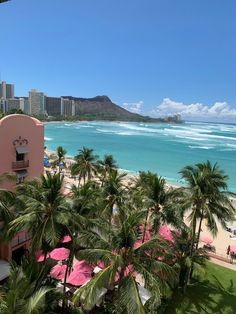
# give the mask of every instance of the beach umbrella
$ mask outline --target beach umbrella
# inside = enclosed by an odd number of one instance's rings
[[[201,238],[201,242],[203,242],[209,245],[210,244],[214,241],[213,240],[210,236],[202,236]]]
[[[159,231],[160,236],[165,240],[172,242],[173,242],[173,236],[171,230],[167,225],[162,225],[164,226],[160,226]]]
[[[58,261],[67,259],[69,256],[70,250],[62,247],[61,248],[57,248],[50,252],[49,256],[51,259],[58,260]]]
[[[141,239],[139,240],[137,240],[134,244],[134,249],[138,249],[143,243]]]
[[[67,243],[71,241],[72,240],[70,236],[69,235],[65,235],[61,241],[61,243]]]
[[[87,262],[83,260],[79,261],[77,260],[74,264],[74,270],[78,271],[78,272],[91,274],[93,271],[93,267],[90,266]]]
[[[104,262],[102,261],[98,261],[97,264],[98,267],[102,269],[106,268],[106,266]]]
[[[57,165],[61,168],[64,168],[64,164],[65,163],[61,162]]]
[[[90,274],[86,273],[83,273],[76,270],[72,271],[67,280],[67,284],[68,283],[75,286],[80,286],[84,284],[90,280],[92,278]]]
[[[153,225],[151,224],[147,224],[146,226],[146,230],[151,231],[149,232],[153,231]],[[141,224],[139,227],[140,232],[143,232],[144,230],[145,224]]]
[[[51,277],[58,280],[64,280],[66,269],[67,266],[65,265],[60,265],[58,264],[56,265],[51,269],[50,274]]]
[[[36,252],[35,257],[37,262],[44,262],[45,260],[45,255],[43,251],[41,250],[40,250]],[[49,255],[48,253],[46,256],[46,260],[49,256]]]
[[[236,253],[236,245],[230,245],[230,252],[232,253]]]

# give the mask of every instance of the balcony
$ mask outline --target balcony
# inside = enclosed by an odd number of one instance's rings
[[[19,233],[12,239],[11,244],[11,248],[14,248],[25,243],[31,239],[30,233],[29,235],[26,231],[24,231]]]
[[[22,160],[20,161],[12,162],[12,169],[14,170],[28,168],[29,166],[29,160]]]

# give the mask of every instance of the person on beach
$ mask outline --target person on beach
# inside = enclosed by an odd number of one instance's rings
[[[227,250],[227,256],[229,256],[230,252],[230,245],[228,245]]]

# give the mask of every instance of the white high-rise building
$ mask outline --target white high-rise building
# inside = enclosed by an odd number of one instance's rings
[[[14,98],[14,84],[9,84],[4,81],[1,81],[0,84],[0,99],[10,99]]]
[[[30,92],[29,90],[29,114],[38,116],[39,115],[44,115],[45,113],[45,97],[44,93],[38,91],[34,89],[33,88]]]

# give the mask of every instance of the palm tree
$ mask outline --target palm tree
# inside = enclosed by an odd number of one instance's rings
[[[45,255],[49,249],[56,246],[61,238],[63,233],[67,230],[71,220],[72,220],[72,213],[70,209],[70,202],[67,201],[65,197],[61,192],[63,181],[59,174],[52,175],[48,171],[45,176],[41,176],[41,180],[33,180],[35,181],[25,183],[18,187],[17,192],[18,194],[17,199],[21,210],[18,217],[13,220],[10,224],[9,234],[14,234],[21,230],[28,230],[32,236],[32,250],[44,249]]]
[[[88,180],[90,180],[93,175],[97,173],[97,167],[96,162],[98,157],[97,156],[93,154],[93,149],[91,149],[83,147],[83,148],[79,150],[79,154],[74,157],[76,163],[72,165],[71,170],[71,174],[74,175],[79,175],[79,185],[80,183],[81,178],[83,178],[83,183],[84,183]]]
[[[121,205],[122,205],[122,201],[124,200],[125,188],[123,185],[123,180],[126,175],[125,173],[120,173],[116,170],[112,170],[104,183],[103,190],[102,194],[104,207],[102,213],[104,217],[108,220],[111,229],[111,227],[113,213],[114,209],[115,204],[118,210]]]
[[[82,186],[78,186],[78,187],[74,185],[72,186],[72,190],[73,208],[74,212],[84,216],[93,218],[97,217],[98,211],[98,209],[102,206],[98,203],[101,203],[101,189],[99,185],[95,182],[93,181],[88,181]]]
[[[6,240],[7,240],[7,235],[8,225],[13,219],[15,215],[16,210],[15,205],[15,193],[11,191],[9,191],[3,188],[0,188],[0,223],[1,221],[0,228],[0,242]],[[0,184],[5,182],[3,181],[12,181],[16,179],[16,177],[15,173],[5,173],[0,175]]]
[[[185,294],[188,282],[188,273],[191,266],[193,264],[194,271],[199,274],[204,271],[208,257],[205,250],[201,248],[196,249],[191,255],[191,229],[184,224],[182,228],[176,232],[172,232],[173,237],[174,239],[173,243],[174,259],[171,260],[174,262],[174,267],[178,269],[179,278],[178,283]]]
[[[103,185],[105,180],[112,170],[116,170],[118,167],[116,162],[113,156],[111,155],[105,155],[103,160],[98,161],[98,167],[100,172],[102,176],[102,187]]]
[[[43,286],[36,290],[35,289],[35,282],[32,282],[27,274],[22,267],[18,267],[12,264],[11,267],[10,275],[7,282],[7,289],[2,291],[0,297],[0,314],[10,314],[14,313],[21,314],[29,313],[28,314],[42,313],[46,306],[45,298],[48,293],[53,291],[50,288]]]
[[[116,313],[121,313],[123,312],[132,314],[141,313],[151,313],[160,303],[162,297],[168,288],[168,285],[174,281],[175,273],[172,268],[162,261],[155,259],[164,251],[168,251],[168,244],[163,240],[156,237],[148,241],[137,248],[135,244],[139,237],[137,230],[137,225],[139,225],[145,216],[145,211],[130,211],[120,214],[118,212],[116,222],[113,224],[111,232],[107,232],[107,222],[100,222],[100,228],[98,226],[90,231],[89,235],[82,232],[80,238],[82,243],[87,243],[88,248],[81,250],[78,254],[78,258],[82,259],[86,259],[89,263],[96,264],[100,262],[104,263],[104,269],[100,271],[85,285],[77,290],[75,294],[74,301],[80,301],[85,310],[91,310],[102,296],[106,300],[110,298],[116,308]],[[150,297],[149,301],[144,306],[141,300],[139,280],[142,282]],[[158,255],[149,254],[153,249]]]
[[[55,160],[53,161],[52,166],[56,168],[57,165],[60,173],[62,163],[65,167],[65,158],[67,151],[62,146],[58,146],[56,150]]]
[[[176,226],[180,224],[181,218],[179,215],[181,213],[176,210],[176,202],[173,200],[178,197],[177,190],[173,189],[167,188],[165,179],[158,175],[149,171],[147,172],[143,171],[139,173],[139,176],[136,181],[135,189],[139,196],[140,202],[145,203],[147,209],[146,213],[143,236],[143,241],[144,241],[148,219],[149,221],[153,220],[154,229],[157,234],[160,224],[165,223],[169,223]]]
[[[193,166],[185,166],[180,172],[187,185],[185,189],[186,194],[183,198],[183,203],[188,204],[188,209],[190,209],[190,213],[189,218],[192,232],[191,237],[191,255],[193,254],[194,246],[198,249],[199,238],[200,240],[201,227],[203,219],[207,219],[207,227],[214,237],[218,232],[216,221],[218,220],[224,228],[227,222],[234,219],[235,210],[228,197],[229,194],[227,190],[227,181],[228,177],[225,175],[224,171],[220,169],[217,163],[213,165],[208,161],[205,163],[199,163]],[[199,222],[198,230],[196,230],[197,226]]]

